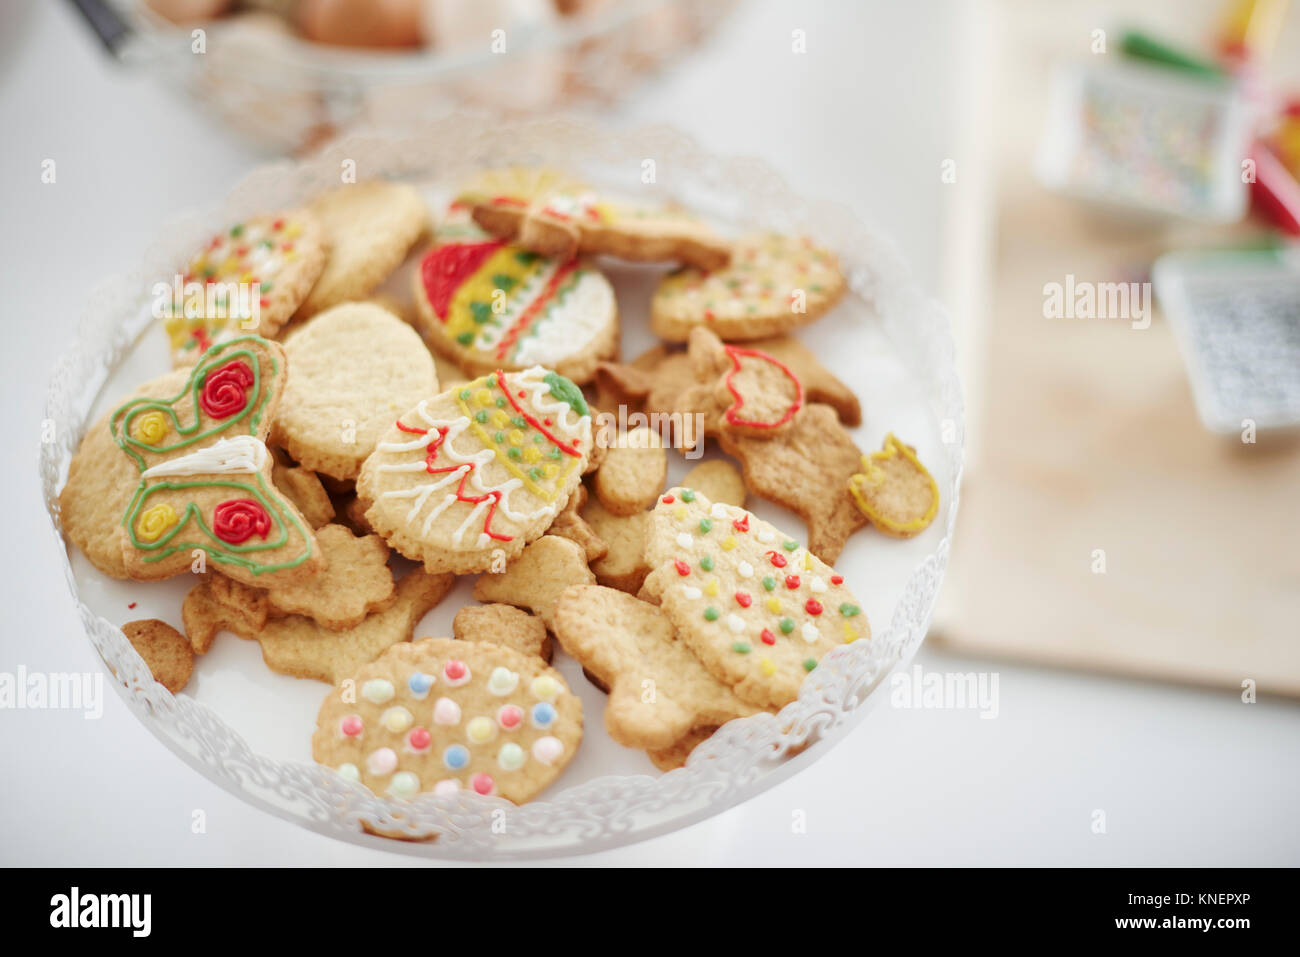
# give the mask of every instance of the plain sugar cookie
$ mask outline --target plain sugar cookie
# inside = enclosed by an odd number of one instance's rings
[[[296,320],[308,318],[334,305],[365,298],[397,268],[428,225],[428,210],[418,191],[410,185],[383,181],[370,181],[364,183],[343,185],[319,197],[310,204],[309,211],[322,223],[330,250],[323,271],[295,315]]]
[[[417,332],[382,307],[367,303],[346,303],[323,312],[291,333],[283,344],[291,370],[271,438],[304,467],[340,480],[355,479],[380,437],[405,410],[439,391],[434,362]]]

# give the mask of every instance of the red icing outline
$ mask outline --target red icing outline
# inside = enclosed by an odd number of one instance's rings
[[[524,418],[528,423],[541,432],[555,445],[567,454],[576,457],[581,455],[580,451],[574,446],[567,445],[547,430],[534,416],[522,409],[505,385],[505,373],[501,370],[496,371],[497,383],[504,395],[518,414]]]
[[[494,532],[491,528],[491,523],[503,494],[498,490],[491,490],[477,496],[465,495],[465,484],[477,468],[472,462],[460,479],[455,492],[456,500],[464,504],[477,505],[491,499],[491,503],[484,518],[483,533],[495,540],[503,542],[513,541],[513,537]],[[426,448],[426,473],[431,474],[444,474],[461,469],[463,464],[455,464],[448,466],[434,467],[438,450],[444,442],[449,431],[449,427],[439,426],[437,430],[437,435]],[[398,420],[395,425],[402,431],[413,434],[427,435],[429,430],[406,426]]]
[[[774,357],[759,350],[730,346],[725,346],[725,350],[732,361],[734,367],[726,374],[725,383],[734,400],[734,404],[725,411],[725,418],[730,425],[754,428],[776,428],[787,423],[802,406],[803,398],[803,389],[800,380],[792,373],[790,369]],[[737,414],[744,404],[743,398],[733,383],[734,376],[740,370],[742,357],[756,358],[775,364],[795,385],[795,397],[793,402],[780,419],[774,422],[764,422],[740,419]]]

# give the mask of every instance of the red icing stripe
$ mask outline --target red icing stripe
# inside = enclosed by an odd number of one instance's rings
[[[575,257],[556,270],[541,293],[529,305],[507,333],[502,338],[496,350],[496,358],[503,361],[512,347],[554,297],[561,283],[575,271],[578,262]]]
[[[477,243],[452,243],[437,247],[427,254],[421,264],[421,278],[426,295],[435,313],[441,320],[446,321],[451,299],[458,288],[479,269],[490,256],[506,244],[502,241],[489,241]]]
[[[787,423],[802,406],[803,396],[802,384],[789,368],[772,356],[759,350],[730,346],[725,346],[726,351],[733,363],[733,367],[727,374],[725,382],[735,401],[725,414],[728,423],[739,426],[757,428],[775,428]],[[795,386],[795,398],[782,416],[774,422],[765,422],[741,419],[738,414],[745,402],[733,382],[733,378],[741,366],[741,357],[755,358],[773,364],[785,374]]]
[[[565,443],[549,431],[533,416],[522,408],[511,393],[506,383],[505,373],[499,369],[495,374],[502,393],[508,400],[517,413],[524,418],[533,427],[544,434],[550,441],[567,454],[576,457],[582,455],[576,447]]]

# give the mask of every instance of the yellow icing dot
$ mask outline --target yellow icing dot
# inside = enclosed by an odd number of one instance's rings
[[[689,510],[683,505],[678,505],[673,510],[673,516],[676,521],[680,522],[686,520],[689,516]]]
[[[806,570],[813,570],[812,556],[810,552],[804,552],[803,567]]]
[[[763,657],[759,662],[762,673],[766,676],[772,676],[776,671],[776,665],[769,657]]]
[[[849,622],[845,622],[843,626],[844,639],[844,643],[849,643],[860,637],[860,636]]]
[[[781,610],[781,604],[779,600],[775,598],[768,598],[765,602],[765,606],[768,611],[773,614],[778,614]]]
[[[493,413],[491,418],[493,425],[499,428],[503,427],[509,423],[509,416],[504,410],[498,409]]]
[[[486,388],[481,388],[475,394],[475,399],[479,406],[488,406],[494,404],[494,399],[492,391]]]
[[[706,595],[713,597],[719,593],[719,584],[717,579],[714,578],[709,581],[704,590]]]
[[[553,464],[546,464],[543,468],[543,476],[548,479],[552,478],[558,473],[558,467]]]
[[[137,538],[146,543],[151,543],[161,538],[166,531],[178,523],[178,517],[173,507],[165,503],[161,503],[144,511],[137,520],[136,529]]]
[[[507,438],[510,444],[514,446],[518,446],[522,444],[524,438],[523,431],[515,429],[508,433]]]
[[[413,716],[409,710],[404,707],[397,706],[388,709],[382,716],[381,720],[386,729],[395,733],[400,733],[408,729],[413,723]]]
[[[559,686],[556,680],[548,675],[540,675],[531,682],[530,689],[533,695],[542,700],[551,700],[559,693]]]
[[[531,445],[523,450],[523,457],[526,462],[531,464],[536,462],[540,459],[542,454],[536,445]]]
[[[737,547],[737,542],[734,536],[728,536],[721,544],[721,548],[724,550],[731,550]]]
[[[289,224],[285,231],[286,238],[293,239],[300,235],[302,231],[302,227],[300,223],[296,222]]]
[[[476,717],[468,722],[466,729],[467,736],[472,743],[483,743],[491,739],[495,733],[495,729],[491,720],[485,717]]]
[[[137,416],[133,422],[131,431],[135,438],[147,445],[154,446],[158,445],[170,430],[167,417],[163,412],[155,410]]]

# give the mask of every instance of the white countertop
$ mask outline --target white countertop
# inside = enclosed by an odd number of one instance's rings
[[[989,721],[975,711],[906,710],[882,701],[846,740],[806,770],[744,805],[676,834],[576,861],[594,864],[1300,864],[1300,832],[1289,822],[1300,799],[1300,708],[1290,702],[1242,703],[1236,695],[962,660],[923,649],[918,662],[929,671],[997,671],[1000,711]],[[6,622],[0,642],[0,671],[88,672],[102,668],[81,630],[58,565],[59,549],[41,505],[35,463],[48,377],[96,279],[128,268],[162,222],[224,194],[259,158],[243,144],[209,128],[187,100],[109,62],[66,3],[8,3],[0,15],[0,186],[5,227],[0,233],[0,296],[8,341],[0,385],[16,448],[3,481],[12,545],[1,561]],[[953,237],[964,230],[954,193],[939,186],[939,163],[966,157],[970,5],[935,1],[907,5],[843,2],[836,4],[751,3],[706,52],[636,93],[620,110],[618,122],[673,122],[718,152],[760,154],[807,192],[838,197],[894,235],[925,286],[960,306]],[[398,864],[416,861],[319,837],[247,806],[178,761],[107,691],[101,721],[64,711],[0,711],[0,764],[7,772],[0,804],[0,864]],[[807,30],[809,54],[789,57],[790,29]],[[45,159],[57,161],[55,185],[40,182]],[[190,833],[193,811],[206,812],[206,834]],[[1105,834],[1093,831],[1098,809],[1105,813]],[[804,834],[791,827],[796,811],[807,821]]]

